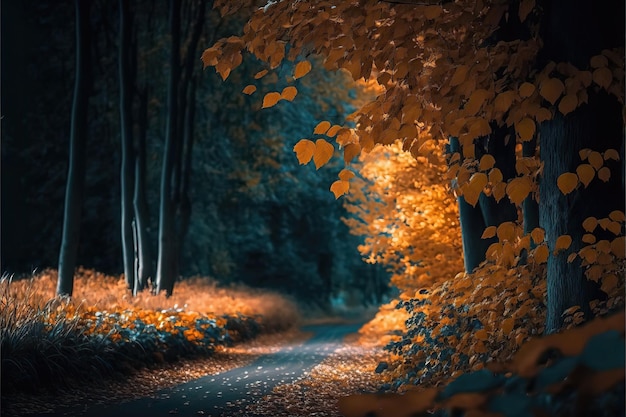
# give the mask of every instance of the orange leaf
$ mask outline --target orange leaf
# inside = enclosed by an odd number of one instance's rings
[[[577,167],[576,171],[579,179],[581,183],[582,183],[586,188],[593,179],[595,175],[595,170],[591,165],[587,164],[582,164]]]
[[[610,295],[611,291],[616,288],[618,284],[618,279],[616,275],[612,274],[605,276],[602,280],[601,290]]]
[[[484,231],[481,237],[481,239],[487,239],[492,237],[495,236],[496,232],[496,226],[488,226]]]
[[[588,148],[584,148],[579,151],[579,153],[580,159],[584,161],[585,160],[587,159],[590,154],[591,154],[592,150]]]
[[[589,233],[585,233],[587,234],[584,234],[581,240],[582,240],[582,242],[589,244],[594,244],[596,241],[596,239],[595,235]]]
[[[535,0],[521,0],[519,5],[519,9],[518,13],[520,21],[524,22],[528,16],[535,6]]]
[[[339,178],[344,181],[348,181],[355,176],[354,172],[351,171],[347,169],[342,169],[338,175]]]
[[[519,88],[519,94],[521,98],[525,98],[529,97],[534,93],[535,89],[535,85],[528,82],[524,82]]]
[[[500,169],[496,168],[493,168],[489,173],[489,180],[492,184],[496,184],[502,182],[503,178],[503,175]]]
[[[326,136],[331,137],[335,136],[340,129],[343,128],[339,125],[334,125],[326,132]]]
[[[541,83],[540,90],[540,95],[552,104],[556,104],[555,103],[564,91],[565,87],[563,83],[560,79],[556,78],[548,78]]]
[[[582,225],[585,230],[586,231],[590,233],[593,232],[598,224],[598,220],[594,217],[588,217],[583,221]]]
[[[589,153],[588,158],[589,163],[597,170],[598,170],[603,166],[604,160],[604,159],[600,153],[596,151],[593,151]]]
[[[463,189],[463,195],[466,201],[474,207],[478,201],[479,197],[488,181],[487,175],[479,172],[475,173],[471,176],[469,181]]]
[[[498,238],[501,242],[505,240],[509,241],[513,241],[516,237],[515,232],[515,224],[512,222],[504,222],[497,227],[497,234]]]
[[[487,340],[488,338],[488,332],[484,329],[480,329],[474,333],[474,337],[479,340],[482,341]]]
[[[280,93],[276,92],[272,92],[268,93],[264,96],[262,108],[268,108],[274,106],[281,98],[281,97]]]
[[[344,160],[345,164],[349,164],[355,156],[358,156],[361,152],[361,148],[360,144],[356,143],[349,143],[351,144],[347,144],[344,148]]]
[[[492,155],[488,154],[485,154],[481,159],[479,165],[479,170],[484,171],[492,168],[495,164],[495,159]]]
[[[546,244],[541,244],[534,249],[533,254],[534,259],[535,263],[540,263],[538,264],[544,263],[547,261],[549,254],[549,250]]]
[[[593,77],[593,81],[597,84],[607,90],[611,84],[613,77],[612,73],[610,69],[606,67],[602,67],[594,70],[592,75]]]
[[[463,83],[466,79],[467,73],[469,68],[465,65],[459,65],[456,69],[450,81],[450,86],[454,87],[459,85]]]
[[[323,122],[318,123],[314,130],[314,134],[323,134],[327,132],[331,125],[330,122],[326,121],[321,121]]]
[[[564,115],[566,115],[571,112],[575,110],[578,106],[579,102],[576,94],[566,94],[560,101],[558,107],[559,111]]]
[[[506,189],[506,193],[511,201],[512,202],[517,205],[520,205],[523,201],[529,194],[532,188],[532,180],[528,177],[517,177],[510,181],[507,185]]]
[[[312,67],[310,62],[306,60],[300,62],[295,66],[294,75],[294,79],[297,79],[302,77],[308,73],[309,72],[310,72]]]
[[[249,85],[245,87],[242,92],[249,95],[255,92],[257,88],[257,87],[253,85]]]
[[[620,259],[624,259],[626,256],[626,237],[622,236],[618,236],[620,237],[617,237],[610,243],[611,251],[616,257]]]
[[[464,107],[465,115],[473,116],[477,114],[489,94],[487,90],[483,89],[476,89],[471,95]]]
[[[626,219],[624,212],[618,210],[614,210],[609,214],[609,218],[614,221],[619,222],[624,222]]]
[[[349,190],[349,185],[351,184],[347,181],[341,180],[337,180],[331,185],[330,190],[334,194],[336,199],[337,199],[342,195],[346,194]]]
[[[433,20],[438,18],[443,12],[443,8],[441,6],[435,5],[431,5],[433,6],[426,6],[424,9],[424,17],[426,17],[426,19]]]
[[[293,149],[301,165],[307,164],[311,159],[315,153],[316,145],[311,141],[307,139],[301,139],[294,147]]]
[[[614,149],[607,149],[604,153],[603,155],[605,160],[610,160],[608,159],[616,160],[616,161],[620,160],[619,153]]]
[[[506,334],[510,334],[514,327],[515,322],[515,318],[510,317],[503,320],[501,326],[502,331]]]
[[[256,73],[254,76],[255,79],[259,79],[266,75],[268,72],[267,68]]]
[[[314,162],[317,169],[326,164],[332,157],[334,153],[334,146],[323,139],[318,139],[315,143],[315,151],[313,157]]]
[[[611,174],[610,169],[606,166],[601,168],[600,169],[597,174],[599,179],[603,181],[603,182],[607,182],[610,180]]]
[[[527,116],[514,125],[519,137],[523,141],[531,141],[535,133],[536,127],[535,122]]]
[[[599,68],[608,66],[608,60],[606,56],[602,55],[596,55],[591,58],[590,63],[591,67],[594,68]]]
[[[497,111],[505,112],[509,110],[516,95],[516,92],[510,90],[501,93],[495,98],[494,103],[494,109]]]
[[[545,238],[545,233],[544,229],[537,227],[531,231],[531,236],[535,244],[539,244],[543,242]]]
[[[565,196],[570,193],[577,187],[578,183],[578,177],[576,174],[568,173],[561,174],[557,180],[558,187]]]
[[[572,242],[572,240],[571,236],[567,235],[561,235],[556,239],[555,248],[555,252],[557,252],[561,250],[565,250],[569,248]]]
[[[296,87],[292,86],[288,86],[283,89],[281,94],[281,98],[289,101],[293,101],[293,100],[297,94],[297,90]]]

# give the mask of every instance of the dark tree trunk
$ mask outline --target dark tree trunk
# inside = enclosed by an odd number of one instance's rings
[[[180,79],[180,9],[181,5],[179,0],[170,0],[170,30],[171,34],[170,71],[168,85],[166,131],[161,180],[160,193],[159,243],[156,278],[156,292],[165,291],[168,296],[172,294],[175,278],[172,266],[176,256],[175,250],[174,209],[172,199],[172,175],[174,171],[174,149],[175,151],[178,117],[178,87]]]
[[[57,294],[71,296],[73,291],[74,273],[76,264],[80,232],[80,226],[85,176],[86,142],[88,133],[87,112],[91,74],[90,63],[90,35],[89,16],[90,0],[75,0],[76,18],[76,70],[71,120],[69,166],[66,190],[62,241],[59,256]]]
[[[573,242],[571,248],[547,259],[547,306],[546,332],[550,333],[559,330],[563,323],[562,312],[572,306],[580,306],[588,318],[590,314],[588,286],[583,271],[578,262],[567,263],[567,255],[581,248],[580,239],[583,233],[581,223],[587,216],[606,217],[611,210],[624,210],[624,192],[618,173],[613,169],[611,182],[605,183],[596,178],[587,188],[580,188],[564,196],[557,187],[557,178],[565,172],[573,172],[581,162],[578,152],[583,148],[590,148],[601,152],[608,148],[620,149],[623,139],[622,107],[616,99],[603,92],[596,92],[593,85],[589,90],[589,101],[574,112],[563,117],[558,111],[553,120],[542,123],[539,130],[541,159],[544,164],[543,176],[541,180],[539,217],[541,226],[546,230],[546,239],[551,251],[559,235],[570,234]],[[581,0],[554,0],[544,3],[545,14],[542,24],[544,45],[540,61],[570,62],[579,68],[588,68],[590,58],[605,49],[624,45],[624,1],[593,3]]]
[[[522,202],[523,214],[523,221],[524,233],[527,234],[531,233],[534,229],[540,226],[539,219],[539,205],[536,196],[531,194]],[[522,157],[536,157],[537,137],[530,141],[522,143]],[[534,242],[531,242],[531,247],[535,246]]]
[[[119,64],[120,102],[121,158],[120,176],[121,190],[121,234],[124,274],[127,287],[134,292],[135,280],[133,229],[132,231],[133,213],[133,139],[132,134],[131,77],[130,58],[131,50],[131,27],[130,4],[129,0],[119,0],[120,9]]]

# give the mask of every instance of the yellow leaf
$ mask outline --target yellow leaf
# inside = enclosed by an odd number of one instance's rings
[[[560,175],[557,180],[558,187],[565,196],[570,193],[577,187],[578,183],[578,177],[576,174],[568,172]]]
[[[459,65],[456,69],[451,79],[450,84],[452,87],[457,86],[463,83],[466,79],[467,73],[469,68],[465,65]]]
[[[521,0],[519,6],[518,14],[521,22],[524,22],[528,16],[535,6],[535,0]]]
[[[537,227],[531,231],[531,235],[532,239],[535,244],[539,244],[543,242],[545,238],[545,233],[544,229]]]
[[[610,180],[611,174],[610,169],[606,166],[601,168],[600,169],[597,174],[599,179],[603,181],[603,182],[607,182]]]
[[[245,87],[242,92],[249,95],[255,92],[257,88],[253,85],[249,85]]]
[[[493,168],[489,173],[489,182],[490,182],[495,185],[496,184],[502,182],[503,178],[503,174],[499,168]]]
[[[502,331],[506,334],[510,334],[514,327],[515,322],[515,318],[510,317],[503,320],[501,326]]]
[[[626,256],[626,237],[622,236],[618,236],[620,237],[617,237],[612,241],[610,245],[612,254],[620,259],[624,259]]]
[[[481,159],[479,165],[479,170],[484,171],[492,168],[495,164],[495,159],[492,155],[488,154],[485,154]]]
[[[591,165],[587,164],[582,164],[577,167],[576,171],[579,179],[581,183],[582,183],[586,188],[593,179],[595,175],[595,170]]]
[[[332,157],[334,153],[334,146],[323,139],[318,139],[315,143],[315,151],[313,157],[314,162],[317,169],[326,164]]]
[[[519,94],[521,98],[526,98],[531,96],[534,92],[536,88],[534,84],[528,82],[524,82],[519,88]]]
[[[541,244],[534,249],[533,254],[534,262],[540,264],[544,263],[547,261],[549,254],[549,250],[546,244]]]
[[[560,79],[556,78],[548,78],[541,83],[540,90],[539,92],[542,97],[552,104],[556,104],[555,103],[564,91],[565,87],[563,83]]]
[[[499,202],[506,194],[506,190],[507,184],[503,183],[504,182],[499,182],[494,185],[492,190],[492,194],[497,202]]]
[[[532,188],[532,183],[530,178],[525,176],[526,177],[519,177],[515,178],[508,183],[506,187],[506,193],[513,204],[520,205],[523,201],[529,194]]]
[[[496,232],[496,226],[488,226],[484,231],[481,237],[481,239],[487,239],[492,237],[495,236]]]
[[[522,141],[531,141],[535,133],[536,127],[535,123],[531,118],[525,117],[515,124],[515,128],[519,136]]]
[[[583,221],[582,225],[585,230],[586,231],[590,233],[594,231],[598,224],[598,220],[594,217],[588,217]]]
[[[572,242],[572,240],[571,236],[567,235],[561,235],[556,239],[555,248],[555,252],[557,252],[561,250],[565,250],[569,248]]]
[[[613,77],[612,73],[610,69],[606,67],[602,67],[594,70],[592,75],[593,77],[593,81],[597,84],[607,90],[611,84]]]
[[[469,182],[463,188],[463,195],[467,203],[475,206],[478,201],[479,197],[488,181],[487,175],[483,173],[478,172],[473,174],[470,178]]]
[[[326,121],[321,121],[323,122],[318,123],[314,130],[314,134],[323,134],[327,132],[331,125],[330,122]]]
[[[289,101],[293,101],[293,100],[297,94],[297,90],[296,87],[292,86],[288,86],[283,89],[281,94],[281,98]]]
[[[312,67],[310,62],[306,60],[304,61],[298,62],[295,67],[294,72],[294,79],[297,79],[302,77],[308,73],[309,72],[310,72]]]
[[[614,210],[609,214],[609,218],[614,221],[619,222],[624,222],[626,219],[624,212],[618,210]]]
[[[515,91],[509,91],[511,90],[498,94],[494,101],[494,109],[497,111],[505,112],[509,110],[516,95]]]
[[[506,240],[507,241],[512,241],[516,238],[515,229],[515,224],[512,222],[504,222],[497,227],[497,234],[498,238],[501,242]]]
[[[265,68],[264,70],[257,72],[254,76],[255,79],[259,79],[266,75],[268,72],[267,68],[266,70]]]
[[[346,164],[350,164],[350,163],[354,157],[359,155],[361,152],[361,148],[360,144],[356,143],[349,143],[351,144],[347,144],[344,148],[344,163]]]
[[[262,108],[268,108],[274,106],[281,98],[281,97],[280,93],[276,92],[272,92],[268,93],[264,96]]]
[[[355,176],[354,172],[351,171],[347,169],[342,169],[338,175],[338,176],[341,180],[348,181]]]
[[[589,163],[597,170],[598,170],[603,166],[604,160],[604,159],[600,153],[596,151],[593,151],[589,153],[588,158]]]
[[[348,192],[350,183],[347,181],[341,180],[337,180],[331,185],[330,190],[334,194],[336,199],[337,199],[342,195],[346,194]]]
[[[301,165],[307,164],[311,159],[315,153],[316,145],[311,141],[307,139],[301,139],[294,147],[293,149]]]
[[[559,111],[564,115],[566,115],[576,109],[579,103],[578,98],[576,94],[566,94],[560,101],[558,107]]]
[[[611,159],[616,161],[620,160],[619,153],[614,149],[607,149],[603,154],[604,159],[607,160]]]

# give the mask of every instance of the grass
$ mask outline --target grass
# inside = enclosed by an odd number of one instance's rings
[[[91,270],[79,269],[75,277],[74,292],[72,299],[54,296],[57,275],[55,270],[47,270],[28,279],[15,280],[3,279],[0,283],[0,368],[3,395],[13,392],[34,392],[55,390],[78,384],[95,383],[111,378],[122,377],[140,368],[154,366],[180,358],[210,355],[217,347],[253,337],[260,333],[273,333],[289,329],[299,322],[299,314],[294,302],[276,293],[256,290],[240,286],[221,287],[213,280],[198,277],[177,283],[173,297],[151,294],[147,291],[135,297],[131,296],[122,278],[109,276]]]

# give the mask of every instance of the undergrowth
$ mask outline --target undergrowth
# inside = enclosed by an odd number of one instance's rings
[[[122,377],[139,368],[176,360],[182,357],[209,355],[218,347],[254,337],[261,332],[270,333],[285,330],[295,325],[299,319],[295,304],[278,294],[241,287],[221,288],[214,282],[205,278],[196,278],[178,283],[175,294],[169,298],[153,295],[147,292],[131,297],[122,278],[108,276],[89,270],[79,269],[75,278],[75,290],[73,298],[53,297],[57,271],[47,270],[29,279],[17,280],[3,279],[0,283],[0,338],[1,372],[3,396],[17,391],[32,392],[60,389],[73,384],[98,383],[108,378]]]

